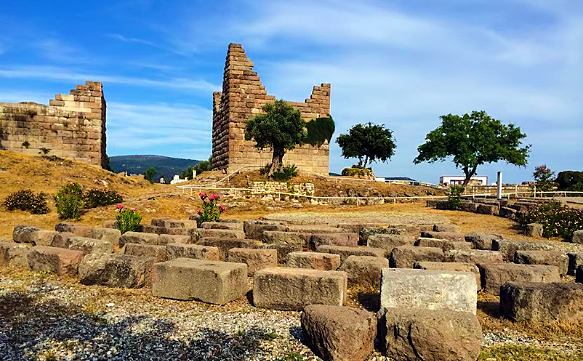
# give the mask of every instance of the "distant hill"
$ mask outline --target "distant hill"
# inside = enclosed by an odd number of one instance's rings
[[[111,169],[115,172],[120,172],[125,171],[129,174],[142,174],[150,167],[154,167],[157,172],[154,178],[157,182],[161,176],[167,181],[171,180],[175,174],[179,174],[190,166],[193,166],[200,162],[199,160],[186,159],[152,155],[128,155],[124,156],[113,156],[109,157]]]

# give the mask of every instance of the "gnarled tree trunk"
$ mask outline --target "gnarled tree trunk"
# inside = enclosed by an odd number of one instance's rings
[[[282,164],[284,153],[285,155],[285,150],[282,148],[273,148],[272,160],[270,169],[268,173],[268,176],[272,176],[274,172],[280,168]]]

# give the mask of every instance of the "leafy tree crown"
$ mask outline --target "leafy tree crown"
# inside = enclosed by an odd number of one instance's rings
[[[342,156],[345,158],[359,158],[359,166],[364,167],[368,164],[379,160],[384,162],[393,156],[396,146],[392,131],[386,128],[382,125],[371,124],[370,122],[366,124],[357,124],[352,127],[347,134],[342,134],[337,138],[337,142],[342,150]]]

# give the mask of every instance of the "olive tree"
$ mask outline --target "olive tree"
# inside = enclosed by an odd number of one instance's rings
[[[371,124],[370,122],[366,124],[357,124],[352,127],[347,134],[342,134],[337,138],[337,142],[342,150],[342,156],[345,158],[358,158],[358,168],[365,168],[370,164],[378,160],[385,162],[393,156],[396,146],[392,131],[386,128],[382,125]]]

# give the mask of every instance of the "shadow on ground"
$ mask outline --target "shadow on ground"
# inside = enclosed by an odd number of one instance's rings
[[[242,330],[234,335],[217,330],[202,327],[195,333],[183,337],[184,341],[171,338],[177,325],[166,320],[142,316],[125,317],[111,322],[100,314],[87,313],[78,306],[16,292],[0,296],[0,353],[2,360],[56,360],[62,358],[62,354],[50,351],[50,345],[59,344],[62,350],[68,350],[68,359],[118,360],[245,360],[268,354],[268,350],[263,350],[261,340],[271,340],[272,334],[260,328],[253,328]]]

